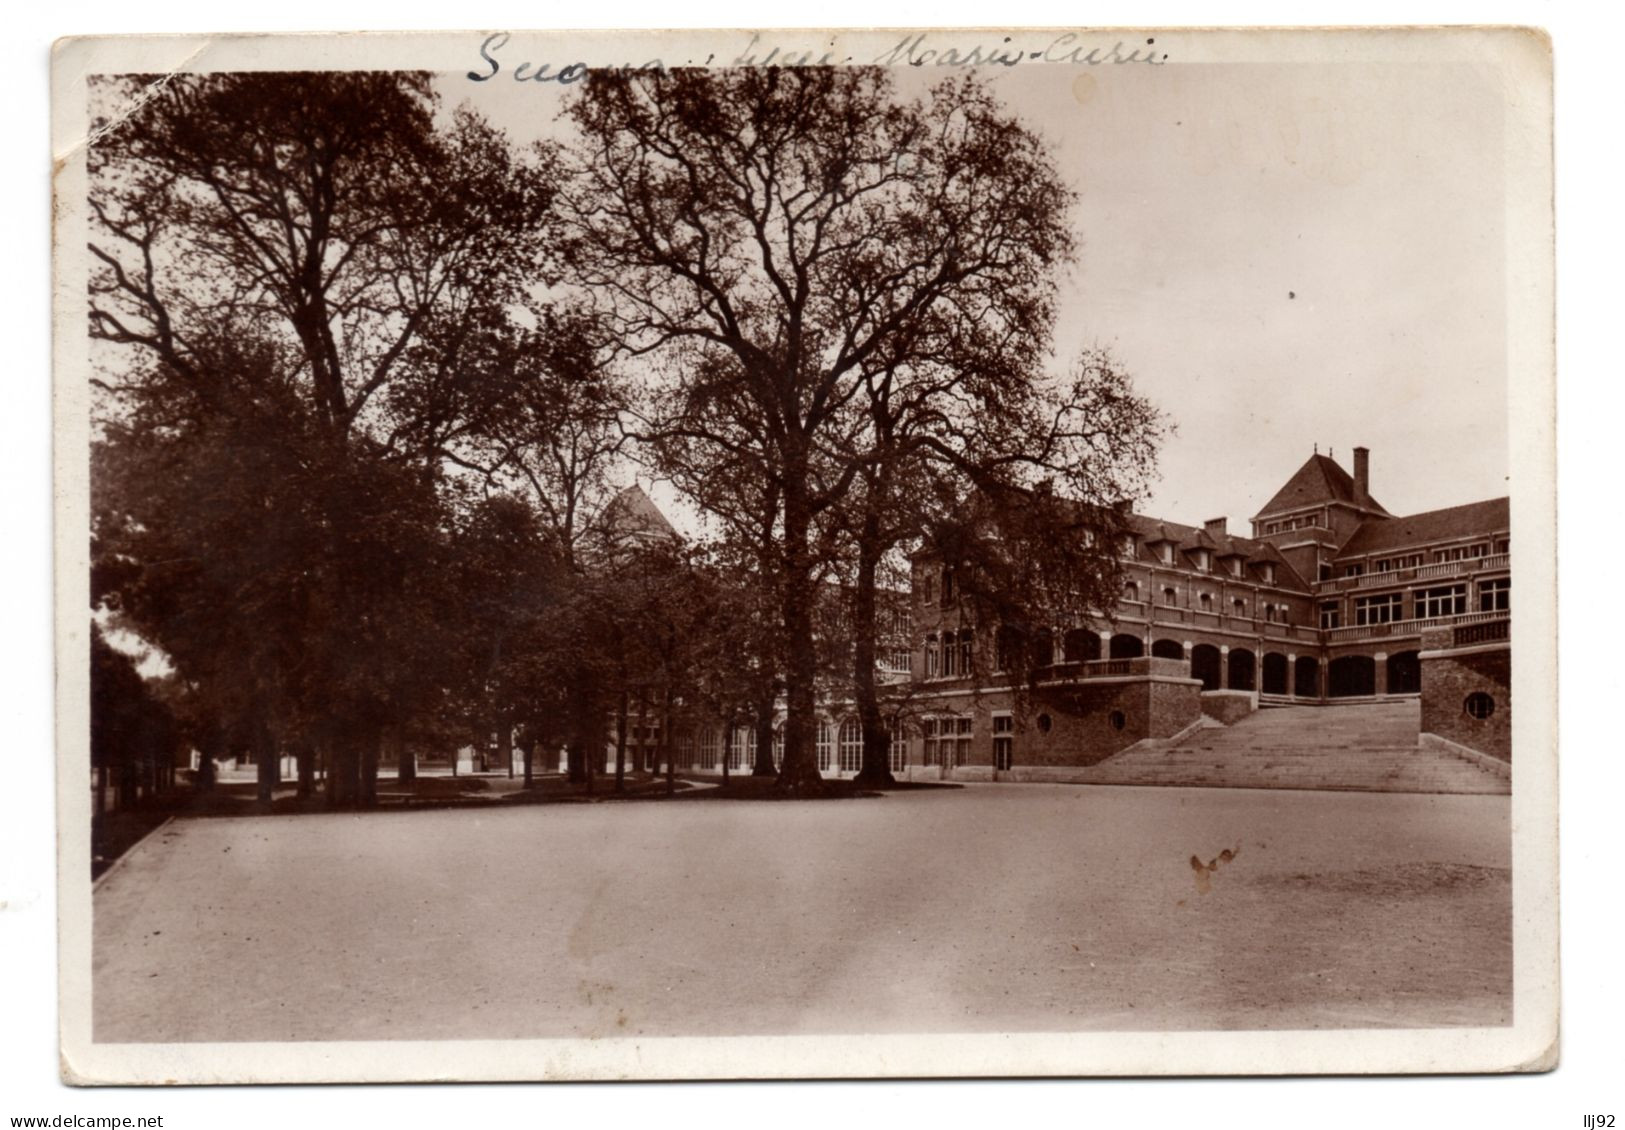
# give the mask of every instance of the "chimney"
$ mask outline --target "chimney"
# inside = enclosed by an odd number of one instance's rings
[[[1204,529],[1208,536],[1216,540],[1221,540],[1227,537],[1227,517],[1220,517],[1204,521]]]
[[[1355,482],[1361,494],[1369,494],[1369,449],[1357,445],[1354,449],[1354,466],[1353,471]]]

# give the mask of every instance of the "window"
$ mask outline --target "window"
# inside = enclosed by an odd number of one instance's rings
[[[1125,535],[1122,539],[1120,548],[1122,556],[1129,558],[1135,557],[1137,548],[1136,541],[1133,535]]]
[[[699,768],[710,769],[717,767],[720,741],[719,731],[713,727],[707,727],[702,733],[699,754]]]
[[[1264,582],[1272,585],[1275,581],[1275,566],[1273,562],[1266,562],[1260,565],[1260,574]]]
[[[695,761],[695,743],[693,733],[685,732],[676,741],[676,762],[686,768],[693,769]]]
[[[1489,554],[1490,547],[1488,543],[1478,543],[1473,545],[1453,547],[1436,552],[1436,561],[1447,562],[1469,560],[1483,557]]]
[[[944,568],[941,572],[940,599],[939,604],[944,607],[952,605],[954,598],[954,589],[955,579],[953,570]]]
[[[1318,567],[1318,580],[1323,582],[1331,579],[1332,571],[1330,564],[1322,562]]]
[[[1340,627],[1340,603],[1333,601],[1320,604],[1320,629],[1332,629]]]
[[[1114,730],[1123,730],[1126,725],[1126,716],[1122,710],[1112,710],[1108,716],[1109,723]]]
[[[1497,554],[1505,554],[1509,553],[1510,545],[1509,539],[1497,539],[1494,544],[1494,552]]]
[[[830,769],[833,756],[834,736],[833,727],[826,720],[819,720],[816,739],[816,748],[818,767],[821,772],[826,772]]]
[[[1458,584],[1417,591],[1415,595],[1415,617],[1419,619],[1461,614],[1466,612],[1466,585]]]
[[[939,718],[924,718],[921,724],[923,739],[922,762],[928,766],[939,764]]]
[[[957,651],[953,632],[944,632],[942,641],[940,674],[945,678],[954,676],[957,670],[956,663]]]
[[[973,718],[968,715],[963,715],[954,719],[955,727],[955,736],[953,752],[953,765],[957,767],[968,764],[970,760],[971,743],[973,731]]]
[[[1342,570],[1342,577],[1358,577],[1364,574],[1365,569],[1363,563],[1346,564]]]
[[[1165,563],[1172,564],[1173,560],[1174,548],[1173,544],[1168,542],[1163,542],[1160,546],[1160,559]]]
[[[1277,619],[1277,606],[1272,603],[1266,603],[1264,607],[1266,623],[1274,623]]]
[[[783,762],[784,740],[785,727],[782,723],[774,729],[771,750],[771,755],[776,769],[781,767]]]
[[[1130,581],[1125,584],[1124,593],[1124,600],[1132,602],[1138,602],[1140,598],[1138,583]]]
[[[1390,558],[1377,560],[1375,564],[1375,571],[1381,573],[1413,568],[1421,566],[1425,557],[1419,553]]]
[[[1237,617],[1246,618],[1248,614],[1247,602],[1243,599],[1237,598],[1233,600],[1233,615]]]
[[[1014,731],[1012,716],[1007,714],[992,715],[993,750],[995,770],[1009,770],[1013,763]]]
[[[1474,719],[1481,720],[1489,718],[1495,710],[1495,703],[1493,697],[1483,692],[1474,692],[1465,697],[1464,704],[1464,712]]]
[[[754,763],[751,748],[752,728],[737,725],[732,731],[729,754],[729,768],[737,770],[748,767]]]
[[[1193,560],[1198,570],[1205,571],[1211,571],[1211,555],[1210,551],[1204,548],[1199,548],[1193,552]]]
[[[1019,632],[1008,626],[1002,626],[995,635],[995,671],[1002,672],[1013,670],[1018,665],[1020,641]]]
[[[1233,576],[1241,577],[1243,565],[1243,557],[1233,555],[1227,558],[1228,564],[1227,571]]]
[[[1171,587],[1164,587],[1163,592],[1163,604],[1169,606],[1173,606],[1177,604],[1177,592],[1175,588]]]
[[[968,629],[964,629],[959,632],[959,668],[962,676],[969,676],[973,670],[973,632]]]
[[[928,572],[921,572],[920,595],[923,602],[928,604],[935,599],[935,578]]]
[[[842,723],[839,734],[839,767],[841,772],[858,772],[862,765],[863,743],[861,724],[855,719],[849,719]]]
[[[924,648],[924,677],[928,679],[937,677],[939,665],[938,638],[934,633],[926,636]]]
[[[907,767],[908,739],[906,735],[893,732],[891,726],[887,726],[892,738],[889,749],[889,767],[891,772],[898,773],[905,771]]]
[[[1479,612],[1509,611],[1510,589],[1510,578],[1496,578],[1480,582],[1478,586],[1479,596]]]
[[[1047,733],[1051,731],[1053,723],[1051,716],[1047,713],[1041,713],[1037,719],[1037,726],[1040,732]]]
[[[1365,625],[1394,622],[1402,619],[1402,595],[1397,593],[1355,598],[1355,625]]]

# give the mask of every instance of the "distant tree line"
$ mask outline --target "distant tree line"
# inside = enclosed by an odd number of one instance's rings
[[[1040,139],[971,77],[906,101],[877,68],[591,73],[568,98],[566,141],[521,147],[466,107],[447,111],[422,73],[264,73],[94,79],[90,312],[96,395],[92,459],[93,753],[100,767],[189,746],[209,758],[252,754],[266,802],[279,782],[280,754],[294,756],[299,791],[343,806],[375,803],[382,760],[410,778],[418,755],[496,737],[499,757],[567,749],[570,776],[587,783],[614,742],[616,785],[625,779],[628,719],[659,720],[660,763],[673,772],[672,735],[686,724],[753,725],[756,773],[775,773],[785,790],[816,790],[815,709],[829,695],[854,703],[864,731],[864,781],[889,781],[887,691],[876,675],[891,590],[921,547],[959,568],[969,613],[989,623],[1036,626],[1115,602],[1118,500],[1142,491],[1159,438],[1159,419],[1111,357],[1090,353],[1060,372],[1049,362],[1058,279],[1075,255],[1071,201]],[[669,481],[705,525],[692,539],[653,536],[614,502],[632,472]],[[173,668],[158,690],[106,642],[102,628],[157,647]],[[783,706],[782,754],[774,761],[774,714]]]

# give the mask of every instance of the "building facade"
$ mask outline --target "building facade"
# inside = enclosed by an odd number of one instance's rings
[[[908,759],[911,768],[973,778],[1023,767],[1088,766],[1144,741],[1169,741],[1210,717],[1228,724],[1263,706],[1418,698],[1424,741],[1440,741],[1510,762],[1510,530],[1507,498],[1396,518],[1369,493],[1370,452],[1356,447],[1352,474],[1327,455],[1313,454],[1251,520],[1251,536],[1232,534],[1224,517],[1193,527],[1133,513],[1119,551],[1125,582],[1117,607],[1088,622],[1057,625],[1039,645],[1052,653],[1018,695],[1003,665],[997,625],[981,624],[957,598],[953,566],[927,557],[917,558],[913,575],[917,728]]]

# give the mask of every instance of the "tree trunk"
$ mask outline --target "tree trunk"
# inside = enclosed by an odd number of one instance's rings
[[[813,646],[814,630],[814,606],[817,594],[809,546],[810,516],[805,498],[805,474],[797,476],[793,467],[787,469],[788,484],[784,497],[784,574],[781,580],[781,605],[784,634],[787,719],[784,726],[784,755],[778,778],[778,788],[793,793],[819,792],[823,784],[815,759],[815,695],[816,657]]]
[[[328,771],[327,791],[330,804],[336,807],[349,807],[358,803],[360,798],[360,763],[359,744],[355,734],[347,732],[339,734],[329,747],[331,759]]]
[[[773,757],[774,713],[776,703],[774,674],[771,665],[770,649],[765,647],[759,661],[766,674],[758,680],[756,687],[754,757],[752,776],[773,776],[779,771]]]
[[[675,779],[674,748],[672,737],[673,692],[669,681],[664,689],[661,725],[661,751],[665,762],[667,795],[675,793]]]
[[[534,754],[537,742],[535,727],[527,723],[521,727],[518,742],[522,760],[523,782],[523,788],[528,790],[533,786],[534,776]]]
[[[732,742],[732,725],[728,714],[724,710],[721,728],[721,764],[723,784],[722,788],[727,789],[731,784],[730,769]]]
[[[275,788],[280,782],[280,762],[278,745],[274,731],[264,718],[254,720],[254,752],[257,770],[257,804],[263,808],[269,808],[272,804]]]
[[[416,754],[402,731],[397,733],[395,744],[397,771],[397,780],[402,783],[416,781],[417,775]]]
[[[374,807],[378,804],[377,793],[377,784],[382,742],[381,728],[372,725],[365,734],[360,753],[359,778],[358,786],[359,803],[366,807]]]
[[[871,507],[867,508],[858,539],[859,551],[853,610],[853,686],[862,734],[863,749],[860,770],[854,781],[855,787],[890,787],[896,783],[890,769],[891,735],[886,731],[879,703],[876,673],[877,663],[877,578],[881,547],[881,527],[879,517]]]
[[[297,797],[302,800],[310,799],[314,792],[315,744],[310,737],[301,737],[295,747],[295,752],[297,771]]]
[[[615,769],[615,792],[624,792],[625,786],[626,748],[628,719],[629,693],[623,688],[620,695],[617,712],[616,754]]]
[[[497,714],[497,741],[498,757],[509,778],[513,778],[513,752],[512,715],[507,709],[500,709]]]
[[[636,771],[640,774],[653,771],[648,763],[651,752],[648,741],[647,712],[647,697],[646,688],[640,686],[637,701],[637,724],[634,763]]]
[[[194,790],[199,793],[207,793],[213,790],[216,783],[216,768],[212,747],[207,743],[199,750],[198,769],[194,777]],[[105,785],[105,770],[103,784]]]

